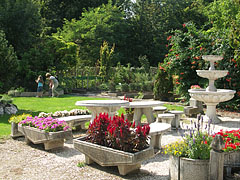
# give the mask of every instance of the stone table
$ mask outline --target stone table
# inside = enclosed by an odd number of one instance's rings
[[[129,104],[129,102],[128,101],[120,100],[86,100],[84,101],[77,101],[75,104],[75,105],[80,106],[84,106],[88,108],[92,113],[92,117],[90,122],[93,122],[94,118],[100,113],[104,113],[102,112],[108,113],[110,117],[113,117],[116,113],[117,110],[120,109],[121,106],[128,106]]]
[[[136,125],[142,124],[141,123],[141,118],[143,114],[145,114],[147,118],[147,120],[149,124],[154,122],[153,109],[153,107],[163,105],[164,103],[160,101],[146,100],[141,100],[143,101],[138,101],[130,102],[129,106],[126,107],[130,108],[134,108],[134,114],[133,119]]]
[[[171,110],[173,111],[168,111],[171,113],[175,115],[175,117],[171,123],[172,127],[175,128],[179,128],[180,127],[180,123],[181,115],[185,113],[183,111]]]

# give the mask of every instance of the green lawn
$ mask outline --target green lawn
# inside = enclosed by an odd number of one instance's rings
[[[46,113],[53,112],[66,110],[70,111],[70,110],[79,108],[82,109],[86,109],[86,107],[80,107],[75,105],[76,101],[85,100],[94,100],[107,99],[105,98],[87,97],[73,96],[65,95],[58,98],[45,97],[41,98],[31,97],[14,97],[13,99],[13,103],[19,108],[19,112],[16,114],[28,113],[32,114],[34,116],[38,115],[41,112],[48,112]],[[3,115],[5,116],[0,116],[0,138],[8,137],[10,135],[11,131],[11,126],[8,121],[10,117],[10,115]],[[167,110],[179,110],[183,111],[183,107],[181,106],[176,106],[168,104],[163,105],[169,109]],[[118,112],[119,114],[124,113],[125,113],[124,108],[121,108]],[[145,115],[144,117],[143,115],[142,119],[146,119]]]
[[[14,97],[13,99],[13,103],[18,106],[19,112],[16,114],[28,113],[32,114],[34,116],[38,115],[41,112],[48,112],[46,113],[53,112],[66,110],[79,109],[86,109],[86,107],[80,107],[75,105],[76,101],[84,100],[88,100],[107,99],[105,98],[86,97],[74,96],[65,95],[57,98],[45,97],[41,98],[31,97]],[[8,121],[10,117],[10,115],[3,115],[5,116],[0,116],[0,138],[4,138],[5,136],[9,136],[11,132],[11,126]]]

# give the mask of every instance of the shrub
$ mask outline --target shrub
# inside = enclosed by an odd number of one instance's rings
[[[140,126],[136,127],[126,120],[124,118],[123,113],[121,117],[117,116],[113,116],[112,120],[108,115],[109,114],[102,114],[100,113],[94,120],[90,125],[88,131],[88,135],[86,139],[86,141],[109,147],[120,150],[128,152],[137,152],[142,150],[148,147],[148,136],[150,129],[149,125]]]
[[[8,122],[10,123],[15,122],[13,123],[18,123],[22,121],[23,120],[27,119],[27,117],[32,117],[32,115],[30,114],[26,114],[24,113],[20,115],[13,115],[9,118]]]
[[[157,73],[155,82],[154,83],[154,90],[153,88],[154,95],[154,99],[167,100],[172,96],[173,86],[173,80],[171,76],[171,75],[166,72],[164,67],[161,66],[161,64],[159,64],[159,68]]]

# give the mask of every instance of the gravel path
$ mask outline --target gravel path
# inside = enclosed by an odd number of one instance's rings
[[[8,180],[12,179],[17,180],[62,180],[60,179],[69,180],[82,179],[91,180],[121,180],[125,179],[144,180],[167,180],[169,177],[169,161],[167,156],[158,151],[154,157],[148,160],[143,162],[140,171],[137,173],[131,173],[125,176],[119,176],[117,167],[102,167],[96,164],[93,164],[89,166],[79,167],[76,165],[80,162],[84,162],[84,155],[73,148],[73,144],[71,140],[66,141],[64,148],[47,151],[44,150],[43,145],[26,145],[23,138],[19,138],[15,140],[11,139],[0,142],[0,180]],[[224,129],[240,128],[240,118],[235,119],[223,118],[222,117],[223,123],[215,126],[215,130]],[[173,142],[180,138],[179,134],[175,131],[172,131],[165,134],[162,139],[162,145],[165,145],[171,142]]]

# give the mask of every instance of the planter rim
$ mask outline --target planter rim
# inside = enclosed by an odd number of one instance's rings
[[[132,155],[136,155],[154,148],[150,146],[149,147],[138,152],[134,152],[134,153],[124,151],[115,149],[110,147],[105,146],[93,143],[85,141],[85,138],[88,136],[84,136],[73,140],[74,143],[81,142],[82,144],[89,145],[96,147],[101,147],[101,149],[106,150],[110,150],[117,153],[121,154],[125,154],[125,155],[127,154],[131,156]]]
[[[191,161],[195,162],[193,161],[197,162],[196,161],[202,162],[207,161],[205,162],[209,162],[210,159],[195,159],[184,157],[180,157],[181,160]]]

